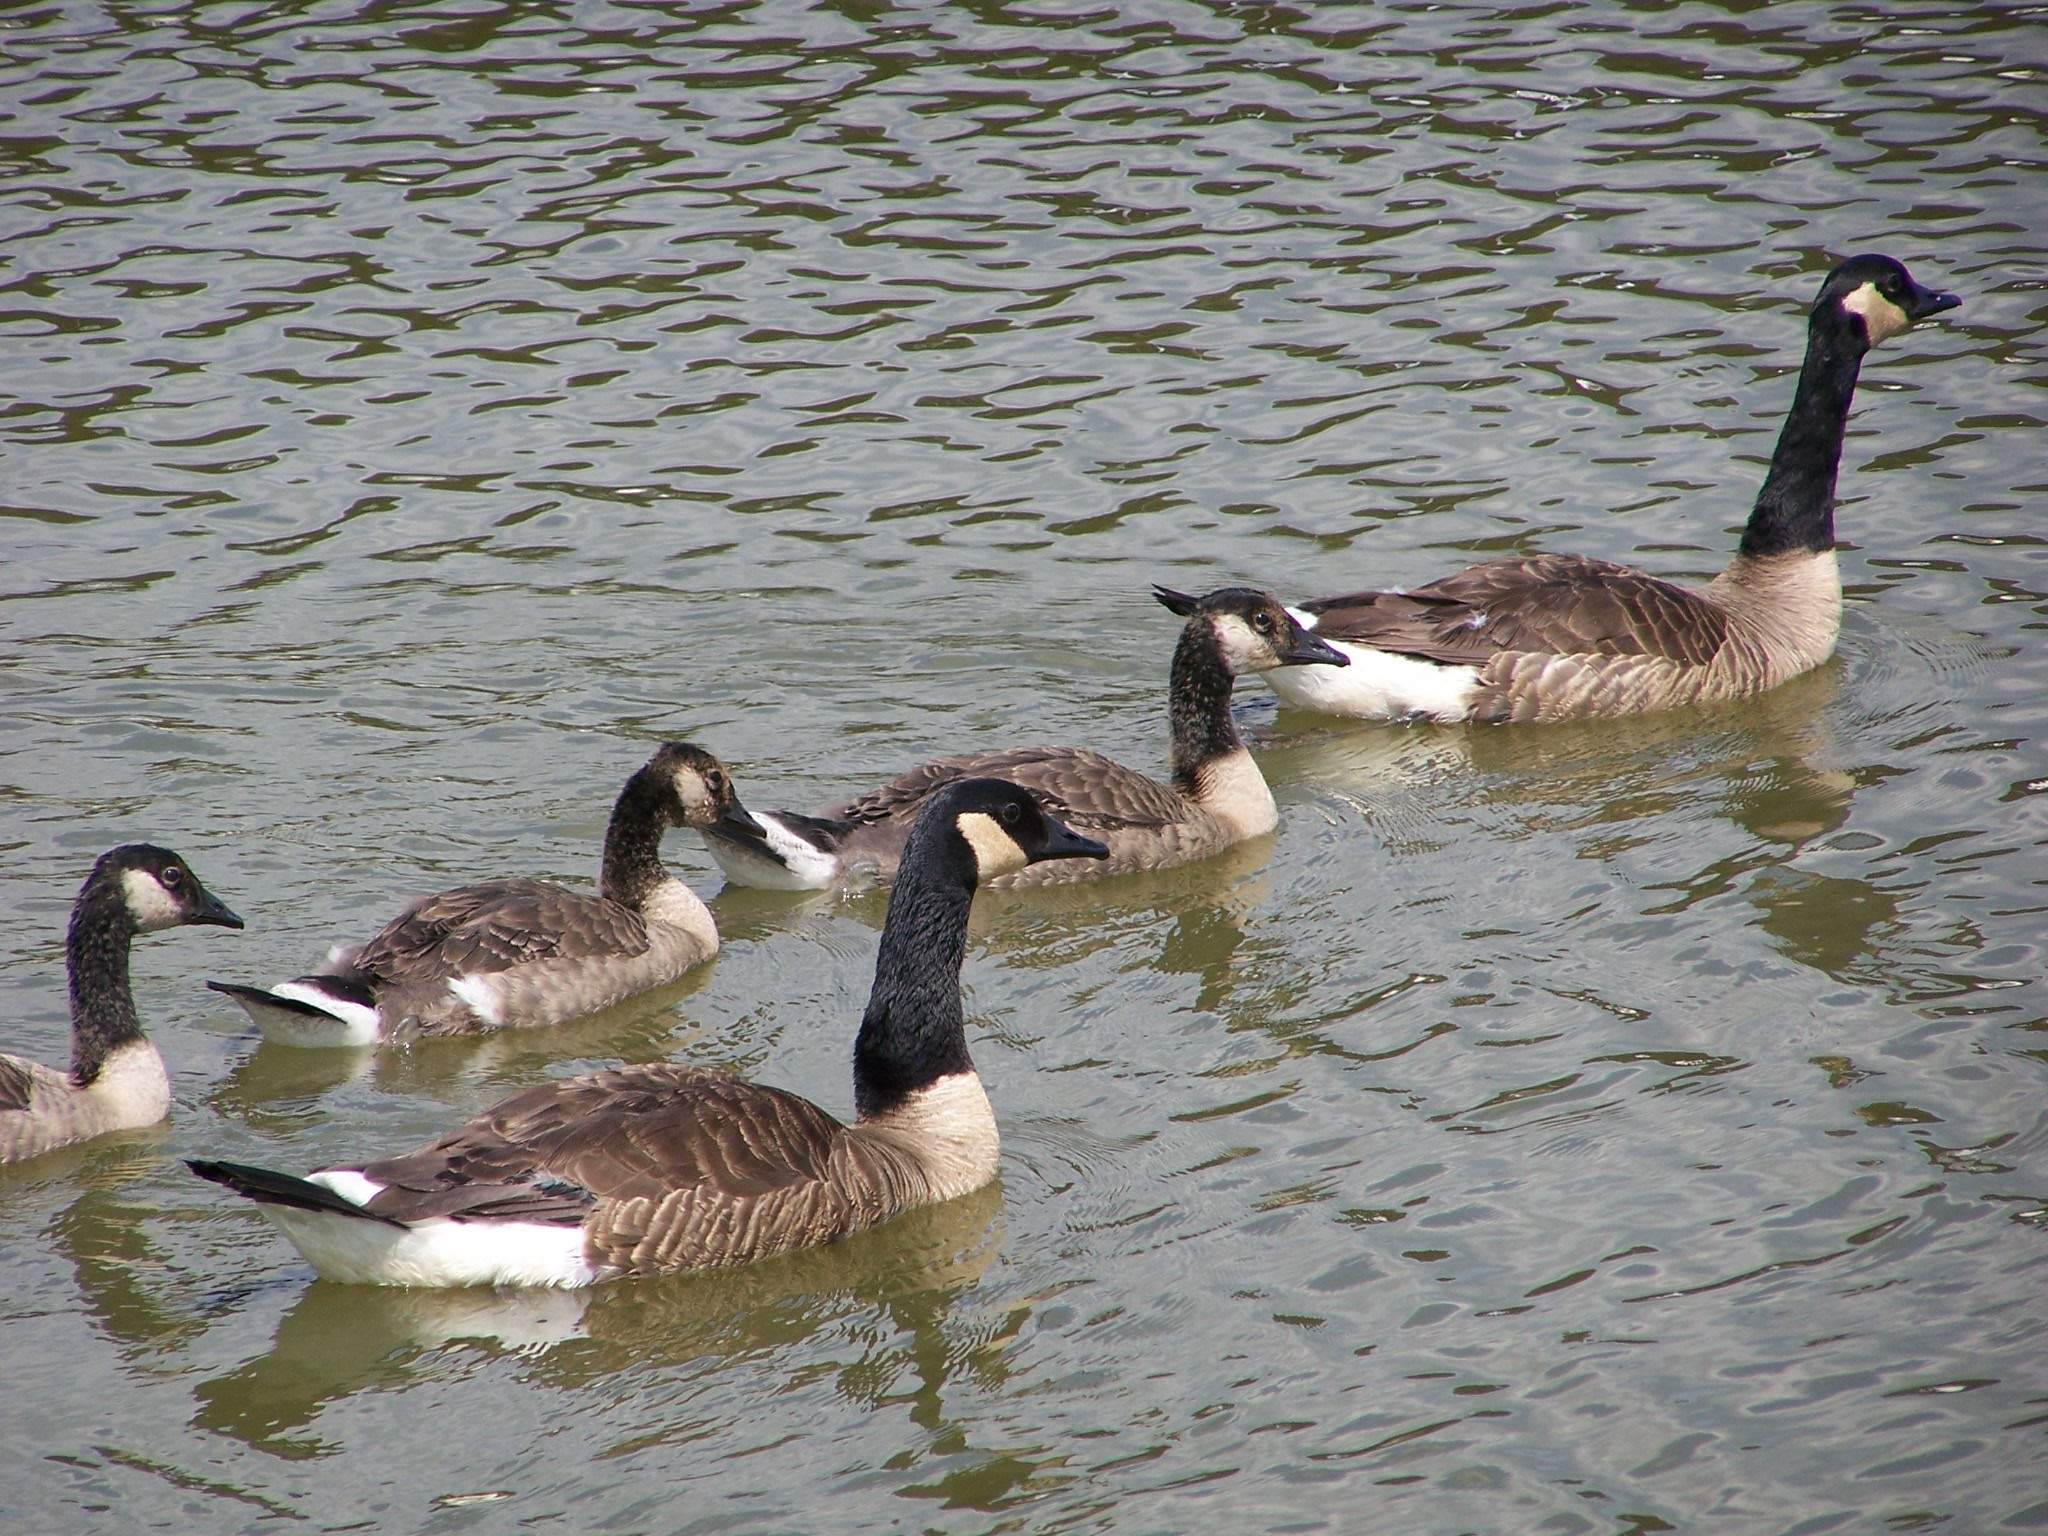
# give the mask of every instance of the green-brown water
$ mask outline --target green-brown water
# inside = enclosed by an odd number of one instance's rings
[[[0,1172],[0,1465],[20,1530],[1997,1532],[2045,1527],[2043,1289],[2048,1273],[2048,1016],[2041,977],[2048,712],[2042,403],[2048,238],[2039,6],[846,4],[24,7],[0,20],[0,900],[0,1046],[63,1057],[63,915],[93,855],[122,839],[169,842],[251,923],[138,944],[137,989],[178,1091],[168,1125]],[[405,1146],[536,1077],[654,1056],[737,1066],[841,1110],[883,900],[718,894],[725,952],[674,990],[558,1031],[358,1058],[262,1047],[200,980],[290,975],[422,890],[497,869],[590,879],[610,797],[657,738],[697,739],[733,764],[750,804],[810,808],[939,751],[1064,740],[1158,767],[1172,621],[1145,590],[1253,581],[1292,596],[1422,580],[1480,552],[1566,548],[1703,577],[1723,563],[1790,395],[1806,306],[1832,256],[1885,249],[1966,303],[1869,360],[1841,481],[1850,613],[1836,663],[1750,706],[1607,726],[1525,730],[1333,728],[1242,692],[1284,819],[1274,839],[1169,875],[981,902],[967,971],[975,1050],[1007,1138],[1000,1186],[833,1249],[726,1277],[619,1285],[580,1296],[387,1294],[318,1284],[281,1238],[173,1160],[201,1152],[304,1168]],[[709,895],[717,870],[681,835],[670,856]]]

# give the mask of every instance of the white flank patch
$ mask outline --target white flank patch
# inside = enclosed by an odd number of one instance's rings
[[[348,1169],[331,1169],[317,1172],[308,1176],[306,1181],[324,1187],[355,1205],[364,1206],[382,1192],[385,1187],[369,1179],[358,1170]]]
[[[124,904],[141,932],[154,932],[180,924],[184,917],[183,908],[153,874],[137,869],[123,870],[121,878]]]
[[[815,846],[771,812],[754,814],[766,833],[766,850],[756,843],[723,837],[705,837],[706,846],[729,880],[736,884],[758,888],[785,890],[825,889],[835,883],[842,869],[838,856]]]
[[[452,977],[447,983],[448,990],[472,1012],[482,1024],[499,1028],[504,1022],[501,1004],[495,985],[497,978],[488,975]]]
[[[1477,681],[1479,669],[1469,665],[1449,666],[1402,656],[1339,640],[1329,641],[1351,660],[1347,668],[1313,664],[1290,667],[1262,674],[1278,697],[1293,707],[1353,718],[1393,719],[1419,717],[1448,722],[1465,719]]]
[[[266,1203],[258,1207],[324,1279],[342,1283],[441,1288],[497,1285],[583,1287],[607,1276],[585,1258],[582,1228],[521,1221],[456,1221],[439,1217],[408,1227],[331,1212],[308,1211]],[[328,1182],[341,1172],[315,1176],[315,1182]]]
[[[267,1038],[286,1044],[308,1048],[354,1047],[375,1044],[383,1037],[381,1023],[377,1009],[331,995],[315,984],[291,980],[268,989],[272,996],[289,1001],[297,1001],[320,1010],[325,1018],[317,1018],[289,1008],[266,1009],[256,1000],[232,994],[258,1024]]]

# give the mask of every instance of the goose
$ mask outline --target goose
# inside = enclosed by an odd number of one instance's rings
[[[1093,751],[1067,746],[1021,748],[931,760],[877,789],[812,816],[786,811],[757,813],[755,833],[725,825],[703,829],[710,852],[733,883],[788,890],[825,888],[859,872],[887,880],[893,875],[918,809],[936,790],[959,779],[985,774],[1007,778],[1037,793],[1048,809],[1109,846],[1109,857],[1098,864],[1036,866],[995,882],[1004,886],[1032,885],[1176,865],[1205,857],[1272,829],[1278,817],[1270,791],[1238,732],[1230,711],[1234,680],[1239,674],[1316,662],[1342,668],[1349,658],[1308,632],[1267,592],[1225,587],[1199,598],[1161,588],[1154,595],[1187,620],[1172,659],[1169,684],[1171,782],[1162,782]]]
[[[255,1202],[323,1277],[341,1282],[426,1287],[501,1285],[577,1287],[623,1275],[722,1268],[837,1240],[909,1209],[954,1198],[985,1185],[996,1176],[1000,1136],[967,1046],[960,981],[970,903],[978,884],[1044,860],[1105,857],[1105,845],[1071,831],[1016,784],[985,778],[960,781],[931,797],[917,820],[886,915],[871,994],[853,1051],[855,1121],[848,1126],[806,1099],[714,1069],[662,1063],[607,1069],[521,1090],[420,1150],[304,1178],[241,1164],[193,1158],[190,1170]]]
[[[1302,603],[1297,621],[1345,653],[1353,665],[1344,673],[1313,666],[1266,674],[1271,687],[1286,704],[1339,716],[1460,721],[1517,721],[1612,717],[1755,694],[1818,666],[1834,652],[1842,607],[1833,518],[1836,478],[1852,396],[1864,354],[1917,321],[1959,306],[1959,297],[1921,287],[1900,263],[1884,255],[1860,255],[1832,269],[1809,315],[1807,351],[1787,418],[1733,562],[1703,590],[1681,586],[1619,564],[1573,555],[1546,554],[1481,563],[1413,590],[1368,591]]]
[[[71,1027],[71,1067],[65,1073],[25,1058],[0,1054],[0,1165],[113,1131],[153,1125],[168,1115],[171,1089],[162,1057],[144,1033],[135,1006],[128,969],[130,943],[136,935],[193,923],[243,929],[244,921],[213,895],[175,852],[151,844],[127,844],[100,856],[75,899],[66,938]]]
[[[669,742],[628,779],[617,799],[605,837],[597,895],[522,876],[489,879],[418,898],[360,948],[335,947],[319,971],[266,988],[211,980],[206,985],[238,1002],[270,1039],[305,1047],[361,1046],[420,1036],[461,1035],[562,1023],[673,980],[715,954],[719,943],[714,919],[696,894],[662,865],[658,847],[669,826],[728,827],[743,835],[758,830],[735,796],[729,774],[714,756],[694,745]]]

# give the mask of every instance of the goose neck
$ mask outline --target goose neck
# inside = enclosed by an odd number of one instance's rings
[[[72,1040],[71,1079],[79,1088],[91,1085],[99,1076],[110,1054],[123,1043],[142,1038],[143,1031],[133,1000],[129,968],[129,952],[135,926],[116,885],[89,884],[74,907],[67,937],[67,964]]]
[[[1834,548],[1834,501],[1841,451],[1864,349],[1820,317],[1813,324],[1794,399],[1740,545],[1740,553],[1752,559],[1798,552],[1819,553]]]
[[[1202,770],[1208,765],[1239,750],[1242,744],[1230,711],[1234,677],[1212,625],[1196,621],[1185,628],[1174,653],[1169,684],[1170,761],[1173,783],[1184,794],[1194,798],[1199,793]]]
[[[660,845],[668,824],[665,792],[644,767],[629,779],[617,799],[606,831],[599,885],[603,896],[638,912],[650,895],[671,878],[660,856]]]
[[[974,882],[970,868],[934,867],[925,855],[946,851],[925,847],[915,833],[891,897],[878,952],[875,980],[855,1045],[855,1097],[858,1116],[864,1121],[884,1114],[942,1077],[973,1070],[966,1039],[960,982]]]

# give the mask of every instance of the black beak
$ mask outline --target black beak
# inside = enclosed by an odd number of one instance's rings
[[[1104,843],[1077,833],[1056,817],[1048,814],[1044,816],[1046,837],[1043,845],[1030,855],[1029,862],[1034,863],[1052,859],[1070,857],[1107,858],[1110,851]]]
[[[1916,321],[1935,314],[1960,307],[1962,301],[1958,295],[1916,287],[1909,311],[1909,318]]]
[[[746,838],[763,843],[768,839],[765,828],[734,798],[724,809],[714,827],[733,836]]]
[[[194,903],[187,921],[196,924],[213,924],[239,930],[246,928],[245,921],[194,878]]]
[[[1350,659],[1346,654],[1301,626],[1290,613],[1288,617],[1289,629],[1288,643],[1278,651],[1282,665],[1317,664],[1348,667]]]

